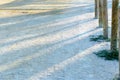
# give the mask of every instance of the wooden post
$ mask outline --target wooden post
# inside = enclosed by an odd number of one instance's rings
[[[97,19],[99,15],[99,0],[95,0],[95,18]]]
[[[117,49],[117,40],[118,26],[118,15],[119,17],[118,12],[119,0],[112,0],[112,24],[111,37],[111,49],[112,51],[116,51]]]
[[[99,27],[103,27],[103,16],[102,18],[103,14],[102,16],[103,12],[103,0],[99,0]]]
[[[108,13],[107,4],[107,0],[103,0],[103,14],[102,15],[103,19],[102,17],[103,21],[103,35],[107,40],[108,38]]]

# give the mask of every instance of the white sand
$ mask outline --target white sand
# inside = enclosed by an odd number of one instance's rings
[[[71,6],[68,7],[70,8],[65,8],[61,10],[53,9],[44,13],[40,12],[31,12],[33,13],[26,11],[21,11],[19,12],[15,11],[14,13],[11,11],[3,11],[0,14],[4,14],[4,16],[0,16],[0,71],[0,80],[112,80],[114,76],[118,73],[118,61],[107,61],[98,57],[97,56],[93,54],[93,52],[104,49],[109,49],[109,43],[105,42],[100,43],[94,42],[90,42],[89,37],[90,39],[90,35],[93,35],[102,34],[102,29],[100,28],[96,28],[98,27],[98,23],[97,19],[94,19],[94,9],[93,0],[92,0],[88,2],[81,0],[75,0],[70,3],[76,3],[77,7]],[[109,17],[109,23],[111,20],[110,15]],[[109,5],[109,13],[111,9]],[[50,3],[50,0],[46,0],[44,1],[49,1]],[[32,0],[34,1],[32,2],[36,1],[38,0]],[[79,5],[78,7],[78,3],[79,1]],[[23,1],[25,0],[20,0]],[[111,14],[110,12],[109,15]]]

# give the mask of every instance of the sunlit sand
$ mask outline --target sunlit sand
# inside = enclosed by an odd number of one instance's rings
[[[14,0],[0,0],[0,5],[3,4],[9,3],[13,1],[16,1]]]

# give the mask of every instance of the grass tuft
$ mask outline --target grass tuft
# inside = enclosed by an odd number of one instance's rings
[[[90,41],[100,42],[104,41],[109,42],[111,40],[106,38],[102,35],[93,35],[90,37]]]
[[[116,76],[112,79],[115,80],[120,80],[119,74],[115,75]]]
[[[118,53],[119,55],[118,51],[105,50],[102,50],[94,53],[99,57],[101,57],[105,59],[106,60],[118,60]]]

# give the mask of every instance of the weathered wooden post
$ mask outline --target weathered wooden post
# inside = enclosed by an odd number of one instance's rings
[[[120,6],[119,4],[118,11],[118,44],[119,48],[118,46],[119,56],[118,55],[119,58],[119,71],[118,76],[117,74],[113,80],[120,80]]]
[[[99,0],[95,0],[95,18],[97,19],[99,15]]]
[[[103,16],[102,18],[103,14],[102,16],[103,12],[103,0],[99,0],[99,27],[103,27]]]
[[[112,24],[111,37],[111,49],[112,51],[116,51],[117,49],[117,42],[118,28],[118,15],[119,17],[118,12],[119,0],[112,0]]]
[[[103,18],[102,17],[103,21],[103,35],[107,40],[108,38],[108,13],[107,4],[107,0],[103,0],[103,5],[102,3],[103,7],[103,12],[102,16]]]

